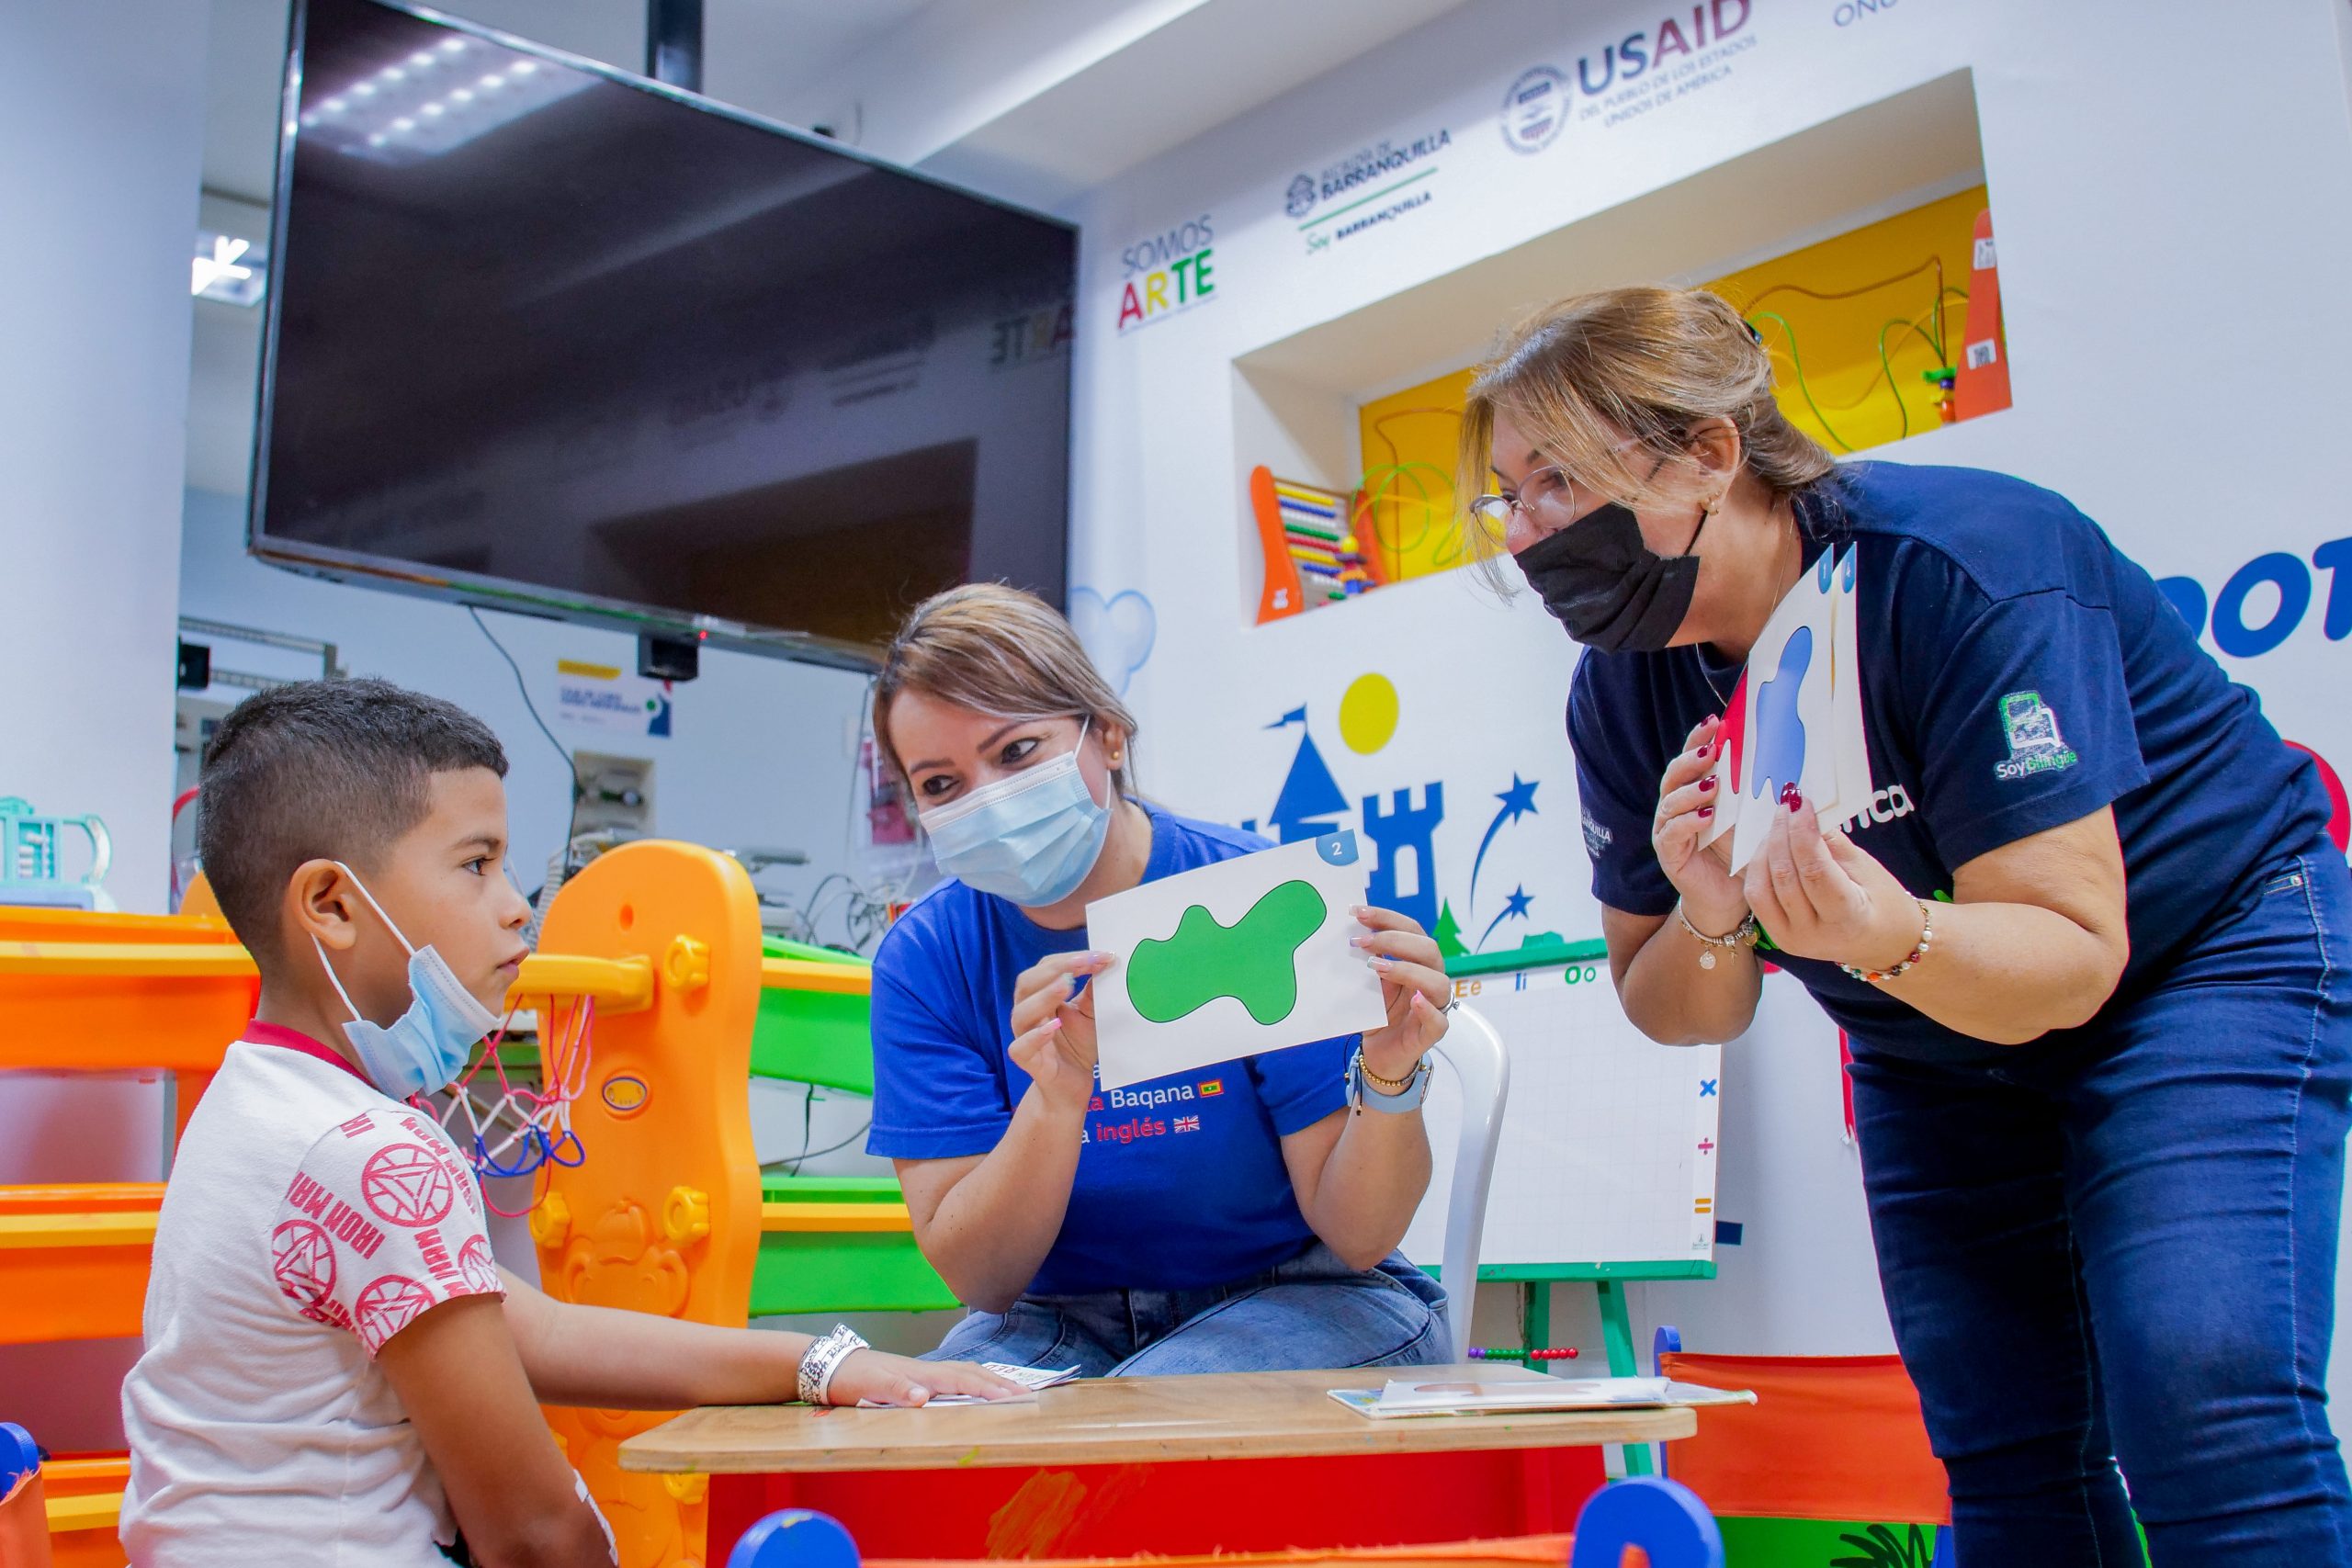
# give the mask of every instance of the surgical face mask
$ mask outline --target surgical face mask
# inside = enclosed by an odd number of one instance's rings
[[[1632,508],[1609,502],[1515,554],[1513,558],[1551,614],[1561,621],[1573,639],[1601,651],[1656,651],[1667,648],[1686,617],[1695,589],[1701,558],[1689,552],[1671,558],[1660,557],[1647,547]],[[1693,548],[1707,519],[1703,514],[1690,542]]]
[[[940,871],[979,891],[996,895],[1025,908],[1050,907],[1073,894],[1092,869],[1107,838],[1110,807],[1096,802],[1080,771],[1077,750],[974,791],[960,799],[919,816]]]
[[[348,866],[336,863],[409,953],[408,977],[413,998],[410,1007],[388,1027],[366,1020],[355,1006],[314,935],[313,944],[334,988],[354,1018],[343,1026],[368,1076],[382,1092],[398,1100],[447,1086],[464,1071],[474,1045],[498,1025],[500,1018],[482,1006],[464,987],[433,947],[414,948]]]

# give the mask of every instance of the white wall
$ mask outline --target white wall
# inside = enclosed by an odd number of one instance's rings
[[[0,304],[0,793],[24,795],[42,811],[100,814],[115,837],[116,869],[107,885],[126,908],[159,909],[164,898],[179,501],[189,344],[188,284],[201,131],[205,7],[194,0],[129,0],[101,7],[12,3],[0,9],[0,59],[9,62],[0,109],[0,207],[49,261],[17,272]]]
[[[107,885],[126,908],[160,909],[164,898],[181,473],[189,342],[187,296],[201,131],[206,7],[196,0],[122,0],[102,6],[0,3],[0,207],[41,261],[19,267],[0,295],[0,795],[21,795],[47,812],[99,814],[115,835],[116,868]],[[156,1089],[133,1082],[0,1076],[0,1181],[153,1179],[159,1153]],[[104,1446],[114,1428],[112,1386],[137,1349],[132,1343],[0,1350],[6,1418],[29,1424],[57,1449]]]
[[[2352,136],[2347,136],[2342,0],[2254,0],[2230,12],[2227,36],[2265,39],[2258,60],[2230,58],[2215,11],[2187,0],[2050,6],[2032,0],[1724,0],[1713,11],[1749,14],[1724,73],[1623,118],[1575,119],[1542,151],[1513,148],[1502,120],[1507,90],[1531,66],[1599,67],[1603,46],[1693,9],[1656,0],[1481,0],[1130,172],[1070,207],[1084,227],[1073,582],[1148,600],[1158,637],[1131,682],[1155,793],[1200,816],[1264,818],[1298,738],[1271,726],[1295,705],[1349,796],[1444,782],[1448,816],[1434,838],[1439,883],[1459,911],[1493,795],[1514,776],[1541,780],[1537,815],[1500,829],[1467,927],[1474,939],[1515,881],[1537,900],[1525,927],[1578,938],[1599,934],[1559,718],[1572,657],[1557,628],[1527,601],[1501,609],[1456,580],[1421,581],[1265,628],[1244,624],[1259,579],[1243,509],[1249,463],[1318,462],[1314,429],[1266,407],[1263,366],[1303,386],[1319,368],[1283,357],[1302,333],[1499,257],[1514,284],[1449,351],[1408,332],[1356,344],[1329,412],[1475,359],[1494,327],[1568,287],[1712,276],[1743,258],[1707,250],[1666,257],[1661,232],[1611,216],[1702,172],[1963,69],[1971,73],[2001,265],[2016,407],[1872,455],[2006,468],[2070,494],[2156,574],[2193,576],[2211,597],[2254,557],[2281,551],[2299,562],[2351,529],[2341,493],[2342,366],[2352,348],[2352,317],[2311,303],[2334,297],[2352,240]],[[1774,1354],[1886,1350],[1854,1155],[1839,1140],[1838,1080],[1817,1015],[1791,997],[1726,1054],[1719,1213],[1747,1225],[1714,1281],[1637,1289],[1638,1330],[1678,1318],[1699,1347]],[[2323,631],[2331,574],[2313,569],[2311,607],[2275,649],[2222,662],[2257,691],[2287,736],[2352,764],[2352,719],[2340,702],[2346,646]],[[1420,208],[1317,249],[1284,208],[1291,183],[1385,140],[1400,145],[1444,132]],[[1114,331],[1128,246],[1205,215],[1215,226],[1216,301],[1124,334]],[[1795,209],[1881,163],[1882,144],[1858,137],[1753,218],[1746,260],[1822,237]],[[1396,740],[1362,757],[1341,745],[1334,708],[1350,680],[1385,672],[1405,696]],[[1554,285],[1513,274],[1505,254],[1563,230]],[[2279,597],[2257,589],[2242,618],[2258,627]]]

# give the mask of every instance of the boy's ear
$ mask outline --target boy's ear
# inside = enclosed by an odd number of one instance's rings
[[[311,937],[332,950],[349,951],[356,942],[356,911],[357,897],[341,868],[328,859],[313,859],[300,865],[288,882],[286,909],[296,943]]]

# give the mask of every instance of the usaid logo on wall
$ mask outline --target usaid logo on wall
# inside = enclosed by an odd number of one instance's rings
[[[1522,153],[1537,153],[1551,145],[1566,124],[1570,100],[1566,73],[1550,65],[1537,65],[1521,73],[1509,87],[1504,102],[1500,127],[1505,142],[1512,151]]]
[[[1500,127],[1505,143],[1521,153],[1538,153],[1555,142],[1570,119],[1611,127],[1638,119],[1730,78],[1734,58],[1756,45],[1756,35],[1748,31],[1754,0],[1708,0],[1663,16],[1657,23],[1581,51],[1573,74],[1548,64],[1533,66],[1516,78],[1505,95]]]

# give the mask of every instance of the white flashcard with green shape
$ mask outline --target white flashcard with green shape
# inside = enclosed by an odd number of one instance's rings
[[[1368,874],[1352,831],[1336,831],[1159,879],[1088,906],[1089,947],[1112,955],[1114,964],[1091,982],[1102,1088],[1120,1088],[1242,1057],[1377,1028],[1386,1021],[1382,983],[1351,939],[1363,931],[1350,911],[1364,902]]]

